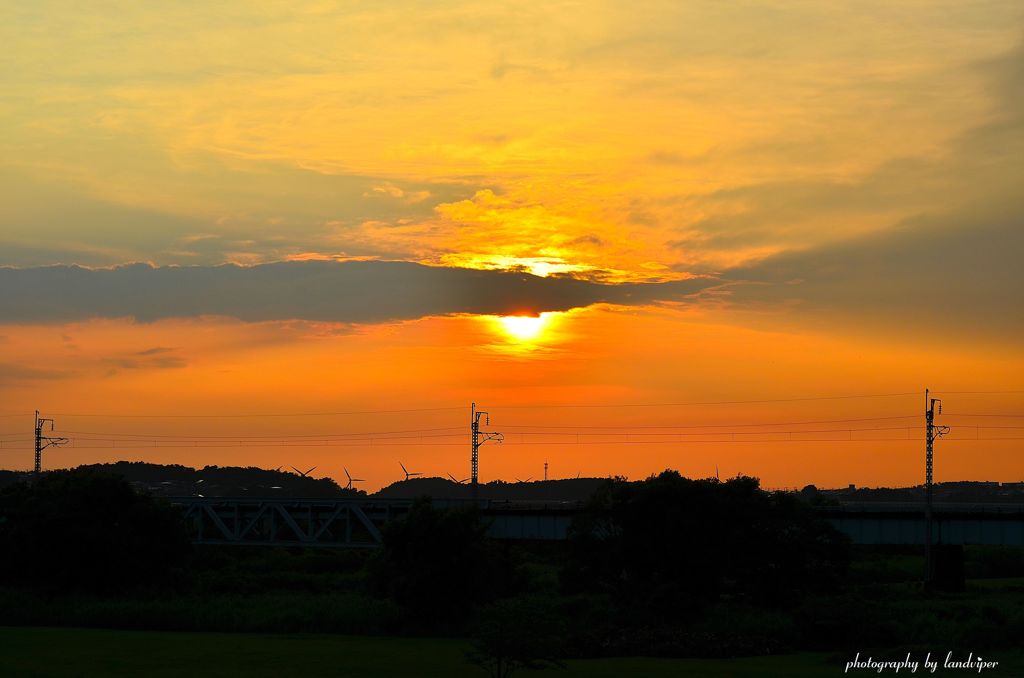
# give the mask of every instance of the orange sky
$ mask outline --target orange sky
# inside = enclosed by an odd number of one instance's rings
[[[485,449],[481,479],[541,476],[547,459],[553,477],[614,474],[641,477],[669,466],[694,475],[749,473],[774,486],[918,483],[923,469],[920,391],[940,388],[953,434],[938,447],[937,479],[1023,479],[1024,420],[1024,353],[1022,349],[1024,125],[1020,2],[650,2],[638,7],[608,2],[386,4],[250,1],[174,7],[116,2],[87,7],[43,0],[14,8],[0,26],[6,85],[0,112],[0,377],[0,466],[28,468],[32,410],[52,415],[77,445],[46,452],[47,467],[126,458],[190,464],[312,465],[338,479],[346,465],[375,488],[398,478],[398,462],[429,475],[468,475],[467,409],[473,400],[488,408],[507,444]],[[332,445],[282,446],[150,447],[153,438],[324,435]],[[433,409],[439,410],[326,416],[116,418],[112,415],[242,415]],[[650,407],[640,405],[909,393],[898,397]],[[337,444],[345,437],[370,431],[416,431],[389,441]],[[550,311],[536,321],[500,321],[510,308]],[[492,272],[468,284],[448,275],[463,268]],[[115,450],[83,442],[113,433],[123,438]],[[86,267],[75,283],[59,265]],[[413,271],[388,268],[386,261],[421,264]],[[313,265],[334,261],[340,278]]]
[[[541,477],[546,460],[552,477],[619,474],[637,478],[668,466],[693,475],[751,473],[773,486],[916,483],[921,477],[922,395],[859,399],[693,406],[545,408],[536,405],[650,404],[903,393],[941,375],[946,390],[1012,389],[1023,362],[1011,352],[978,356],[967,346],[958,350],[739,327],[710,312],[599,307],[548,317],[537,335],[526,339],[511,334],[495,319],[464,316],[345,328],[304,323],[246,323],[216,318],[146,324],[98,320],[62,327],[28,326],[11,329],[4,349],[20,363],[48,355],[46,378],[5,387],[3,412],[43,407],[57,419],[57,433],[77,440],[74,446],[46,452],[47,467],[117,459],[150,460],[165,463],[318,467],[318,471],[342,479],[345,466],[376,487],[398,478],[398,462],[429,475],[467,475],[469,402],[475,401],[492,413],[492,428],[506,434],[506,444],[484,448],[482,479]],[[1024,421],[962,416],[956,414],[1022,413],[1024,395],[941,394],[953,433],[939,445],[938,479],[1014,479],[1020,475],[1021,440],[985,441],[971,438],[1024,437]],[[29,465],[31,416],[3,419],[9,468]],[[160,450],[151,445],[162,438],[217,437],[217,448],[186,440]],[[74,415],[199,414],[208,418],[87,417]],[[318,413],[430,408],[435,411],[326,416]],[[273,436],[309,436],[306,448]],[[235,417],[255,413],[309,416]],[[253,441],[285,447],[252,446]]]

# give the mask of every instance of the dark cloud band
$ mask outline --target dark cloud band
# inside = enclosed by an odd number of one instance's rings
[[[96,317],[131,317],[141,321],[207,315],[226,316],[248,321],[296,319],[333,322],[364,323],[460,313],[483,314],[509,314],[564,310],[600,303],[636,305],[681,298],[717,283],[705,278],[659,283],[608,284],[559,276],[541,277],[519,272],[433,267],[407,262],[361,261],[309,261],[273,263],[247,267],[233,265],[181,267],[154,267],[143,263],[98,270],[76,266],[53,266],[33,268],[0,268],[0,323],[26,323],[80,320]]]

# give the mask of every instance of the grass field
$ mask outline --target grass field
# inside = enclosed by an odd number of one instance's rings
[[[0,627],[0,676],[35,678],[76,678],[85,676],[231,678],[328,677],[332,678],[485,677],[483,670],[464,662],[465,643],[456,640],[377,637],[147,632],[79,629]],[[798,654],[781,656],[721,660],[632,658],[570,661],[565,671],[522,672],[520,676],[550,677],[591,676],[595,678],[726,677],[799,677],[843,675],[846,659],[819,654]],[[996,676],[1020,676],[1004,660],[1000,668],[982,674]],[[945,675],[978,675],[969,671],[938,671]],[[879,675],[867,670],[846,675]],[[1013,656],[1019,666],[1021,654]]]

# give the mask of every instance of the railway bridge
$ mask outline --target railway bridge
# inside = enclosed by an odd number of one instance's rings
[[[183,497],[170,500],[182,509],[195,544],[215,544],[349,548],[375,548],[382,543],[381,529],[387,522],[405,516],[412,504],[410,500],[241,498]],[[934,508],[933,543],[956,545],[1005,545],[1024,546],[1024,504],[968,504],[938,503]],[[857,544],[923,544],[926,531],[922,505],[911,503],[864,502],[818,508],[820,515]],[[573,517],[579,508],[579,502],[482,501],[478,504],[488,524],[488,535],[500,539],[535,540],[565,540]],[[472,501],[434,500],[435,507],[470,506]]]

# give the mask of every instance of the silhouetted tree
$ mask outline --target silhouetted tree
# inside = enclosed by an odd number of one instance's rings
[[[162,586],[183,562],[190,550],[190,543],[178,510],[137,492],[122,478],[89,470],[48,472],[31,483],[19,483],[5,488],[0,495],[0,576],[6,583],[59,590],[109,591],[141,586]]]
[[[363,490],[342,488],[333,479],[325,477],[317,478],[300,475],[289,470],[276,470],[253,467],[231,467],[207,466],[197,469],[180,465],[166,465],[143,462],[120,461],[115,463],[86,465],[78,468],[120,476],[156,496],[172,497],[200,493],[208,497],[219,496],[250,497],[356,498],[367,495]]]
[[[461,509],[436,509],[426,498],[416,501],[406,517],[388,524],[383,531],[383,547],[371,565],[371,582],[377,592],[388,596],[409,608],[420,618],[451,619],[464,615],[473,603],[485,602],[505,594],[514,588],[517,575],[515,564],[485,537],[486,526],[481,522],[479,512],[475,508]]]
[[[827,587],[844,571],[846,560],[845,537],[817,518],[809,507],[790,495],[763,492],[755,478],[740,477],[726,481],[685,479],[672,470],[633,484],[618,478],[607,482],[577,516],[570,531],[570,558],[562,580],[568,590],[603,591],[613,596],[639,623],[678,620],[716,601],[725,590],[760,602],[779,603],[804,591]]]

